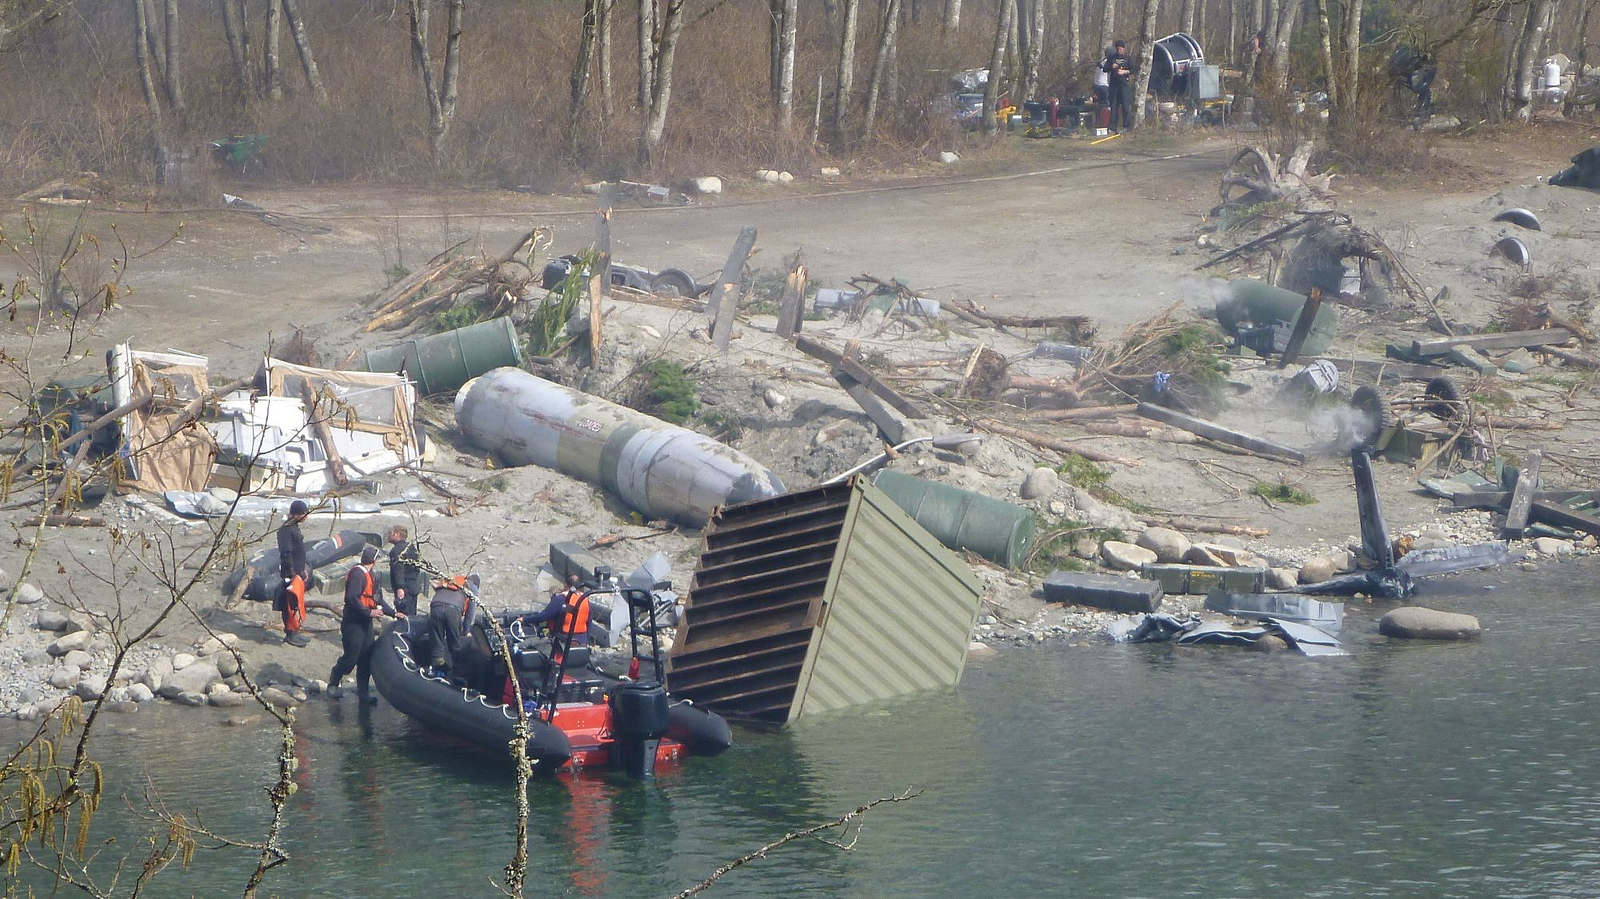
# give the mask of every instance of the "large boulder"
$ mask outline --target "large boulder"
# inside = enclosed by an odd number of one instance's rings
[[[1053,495],[1059,486],[1060,479],[1058,474],[1054,469],[1039,467],[1030,473],[1021,484],[1019,493],[1022,499],[1029,500]]]
[[[154,700],[154,694],[150,687],[143,683],[136,683],[131,685],[127,689],[127,698],[132,701],[141,703]]]
[[[1154,551],[1160,563],[1177,563],[1183,561],[1192,544],[1186,536],[1175,530],[1163,527],[1152,527],[1143,532],[1136,541],[1138,546]]]
[[[1538,537],[1533,540],[1533,549],[1542,555],[1554,557],[1556,556],[1572,554],[1574,550],[1573,542],[1550,537]]]
[[[215,664],[220,674],[225,678],[234,676],[238,673],[240,667],[238,658],[231,652],[218,652],[216,655],[209,657]]]
[[[44,594],[36,585],[26,583],[17,587],[14,592],[14,601],[18,604],[28,605],[40,603],[44,598]]]
[[[193,664],[196,660],[195,654],[179,652],[173,656],[171,662],[173,668],[175,672],[181,671]]]
[[[1150,550],[1136,545],[1118,541],[1106,541],[1101,545],[1100,552],[1102,560],[1108,567],[1119,570],[1140,570],[1143,565],[1157,562],[1157,554]]]
[[[83,650],[72,650],[61,657],[61,663],[67,665],[71,665],[82,671],[86,670],[93,664],[94,658],[90,653]]]
[[[1338,563],[1333,559],[1327,556],[1317,556],[1307,560],[1302,566],[1298,576],[1300,583],[1306,584],[1319,583],[1333,577],[1339,570]]]
[[[47,648],[47,652],[52,656],[61,657],[75,650],[85,650],[91,642],[92,635],[86,631],[80,630],[60,636],[51,642]]]
[[[1458,640],[1474,639],[1481,635],[1481,626],[1475,616],[1441,611],[1414,606],[1408,606],[1393,609],[1380,620],[1379,631],[1384,636],[1407,639]]]
[[[66,615],[52,610],[46,609],[40,611],[37,616],[35,627],[40,630],[60,633],[74,628],[70,618]]]
[[[178,671],[174,671],[156,691],[158,695],[172,699],[183,693],[197,693],[203,696],[209,688],[222,678],[216,666],[207,661],[195,661]]]
[[[293,708],[298,704],[297,700],[279,687],[273,686],[262,690],[260,694],[262,699],[271,706],[281,709]]]
[[[54,669],[49,676],[48,683],[54,688],[63,690],[72,688],[78,683],[81,673],[77,667],[69,665],[61,665]]]
[[[158,656],[150,662],[141,682],[153,692],[160,691],[167,681],[174,673],[170,658],[165,656]]]
[[[1268,589],[1275,590],[1291,590],[1297,585],[1299,573],[1295,568],[1286,568],[1272,567],[1267,569],[1266,577]]]
[[[105,676],[91,675],[82,678],[76,685],[75,692],[81,698],[87,701],[97,700],[105,693],[107,682]]]

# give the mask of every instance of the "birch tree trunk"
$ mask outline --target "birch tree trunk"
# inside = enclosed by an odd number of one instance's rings
[[[577,57],[570,75],[569,120],[569,129],[575,130],[589,86],[596,47],[598,16],[597,0],[585,0],[583,14],[581,18]]]
[[[329,99],[327,91],[322,81],[309,40],[308,34],[299,10],[298,0],[282,0],[284,14],[298,53],[310,89],[319,104],[326,105]]]
[[[1346,15],[1342,37],[1342,57],[1337,63],[1344,77],[1339,92],[1344,107],[1337,112],[1342,115],[1354,115],[1359,102],[1360,82],[1360,30],[1363,11],[1363,0],[1346,0]]]
[[[943,32],[947,40],[953,40],[959,31],[962,0],[944,0]]]
[[[1003,76],[1004,55],[1016,10],[1016,0],[999,0],[998,22],[992,47],[989,69],[989,77],[985,87],[983,104],[981,129],[983,134],[992,135],[996,133],[998,125],[996,116],[1000,82]]]
[[[1024,81],[1023,100],[1037,100],[1039,89],[1039,70],[1046,28],[1046,15],[1048,7],[1045,0],[1026,0],[1032,7],[1032,32],[1029,42],[1027,55],[1024,65]]]
[[[184,96],[182,86],[180,60],[181,56],[180,21],[177,0],[165,0],[165,36],[166,62],[165,71],[167,92],[174,110],[181,110],[185,108]]]
[[[245,37],[247,33],[241,20],[242,7],[237,5],[235,0],[218,0],[221,11],[225,37],[229,50],[231,67],[242,102],[248,103],[255,93],[254,80]]]
[[[1324,73],[1330,111],[1340,106],[1338,78],[1334,66],[1334,59],[1332,49],[1332,39],[1328,0],[1316,0],[1317,21],[1321,63]]]
[[[265,18],[263,45],[263,54],[265,93],[269,100],[279,100],[282,96],[282,77],[280,65],[280,45],[279,40],[281,29],[280,24],[281,6],[278,0],[268,0]]]
[[[166,88],[166,65],[164,7],[162,0],[139,0],[146,19],[145,38],[158,88],[164,92]]]
[[[1180,7],[1179,20],[1179,30],[1192,35],[1195,30],[1195,12],[1196,0],[1182,0]]]
[[[429,0],[409,0],[408,19],[413,61],[421,79],[429,116],[429,133],[435,164],[442,164],[444,142],[452,122],[458,95],[460,58],[461,20],[466,0],[449,0],[445,57],[442,79],[436,81],[434,68],[429,50]]]
[[[654,49],[656,45],[656,0],[638,0],[637,34],[638,70],[638,83],[637,104],[641,112],[648,112],[653,94],[654,56]]]
[[[135,14],[135,52],[141,87],[151,119],[152,132],[159,147],[162,130],[162,114],[160,97],[158,93],[150,45],[150,24],[148,10],[143,0],[132,0]]]
[[[775,107],[777,103],[780,79],[781,53],[784,12],[784,0],[768,0],[767,5],[768,11],[769,91]]]
[[[1531,118],[1534,87],[1541,67],[1539,54],[1547,28],[1547,23],[1553,11],[1553,0],[1535,0],[1529,6],[1527,17],[1518,43],[1514,76],[1514,92],[1512,98],[1512,113],[1517,120],[1526,122]]]
[[[1076,78],[1083,61],[1081,44],[1083,0],[1066,0],[1068,7],[1068,28],[1066,54],[1066,60],[1069,77]]]
[[[1103,11],[1100,39],[1100,46],[1093,55],[1094,59],[1098,60],[1105,50],[1111,48],[1116,37],[1115,31],[1116,25],[1116,6],[1117,0],[1105,0]]]
[[[1302,7],[1300,0],[1280,0],[1277,16],[1276,29],[1270,60],[1271,64],[1271,83],[1275,90],[1281,94],[1287,89],[1289,73],[1289,45],[1292,32],[1296,26],[1299,12]]]
[[[652,80],[652,95],[643,135],[642,152],[647,162],[656,154],[662,140],[670,101],[675,54],[682,30],[685,0],[666,0],[661,15],[660,29],[661,39],[653,55],[656,65]]]
[[[780,130],[786,132],[792,127],[794,99],[794,86],[798,17],[798,0],[782,0],[783,12],[783,22],[780,35],[780,58],[777,100],[777,117]]]
[[[1139,67],[1135,78],[1133,104],[1133,123],[1135,128],[1141,127],[1143,123],[1145,100],[1149,85],[1153,58],[1155,25],[1159,9],[1159,0],[1145,0],[1144,15],[1139,36],[1140,48],[1140,58]]]
[[[615,107],[612,73],[612,23],[615,0],[600,0],[598,26],[598,73],[600,85],[602,118],[608,120],[614,115]]]
[[[884,83],[887,66],[892,55],[897,33],[901,0],[887,0],[879,39],[869,79],[862,135],[863,140],[871,140],[875,126],[879,97]]]
[[[841,141],[845,140],[848,134],[847,128],[852,95],[860,0],[844,0],[843,17],[837,72],[836,93],[833,125],[836,138]]]

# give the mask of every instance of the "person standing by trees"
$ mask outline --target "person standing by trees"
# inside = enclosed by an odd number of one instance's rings
[[[1107,75],[1111,109],[1110,126],[1113,132],[1118,133],[1131,128],[1133,123],[1131,108],[1132,100],[1132,77],[1134,65],[1127,52],[1127,46],[1125,40],[1117,39],[1114,44],[1112,51],[1102,63],[1102,67]]]

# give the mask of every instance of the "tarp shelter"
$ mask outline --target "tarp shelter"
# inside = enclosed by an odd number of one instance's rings
[[[119,406],[144,391],[153,397],[148,405],[132,412],[121,423],[123,439],[119,452],[118,487],[152,492],[205,489],[217,449],[210,433],[190,420],[181,422],[181,408],[209,392],[207,357],[184,353],[135,351],[127,342],[113,349],[108,359],[114,403]]]
[[[310,435],[322,440],[331,467],[342,467],[346,475],[365,476],[420,462],[421,448],[413,420],[414,388],[404,376],[396,374],[328,370],[303,366],[268,358],[264,366],[267,396],[301,400],[308,413]]]

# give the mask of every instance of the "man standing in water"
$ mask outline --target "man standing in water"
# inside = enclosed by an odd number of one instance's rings
[[[354,670],[357,677],[357,692],[361,702],[376,705],[376,697],[369,695],[371,660],[375,645],[374,624],[386,615],[394,615],[396,611],[385,603],[377,586],[373,569],[379,552],[376,546],[367,545],[362,552],[360,563],[350,569],[346,582],[341,635],[343,654],[334,665],[328,679],[330,693],[336,690],[344,675]]]
[[[283,582],[278,601],[285,632],[284,643],[302,648],[309,644],[309,639],[299,632],[306,615],[304,598],[306,586],[310,579],[303,536],[299,524],[308,517],[308,507],[303,500],[293,500],[287,522],[278,529],[277,542],[280,557],[280,571]]]

